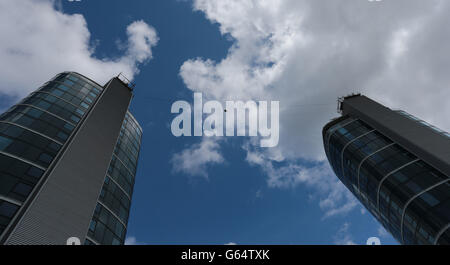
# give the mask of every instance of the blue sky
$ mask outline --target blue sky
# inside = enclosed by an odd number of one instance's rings
[[[222,244],[233,242],[240,244],[332,244],[349,236],[356,244],[363,244],[370,236],[379,236],[379,226],[369,214],[362,215],[357,209],[343,216],[333,217],[323,220],[324,213],[318,206],[314,198],[309,198],[311,192],[308,188],[300,186],[284,189],[268,188],[263,171],[248,164],[245,160],[246,155],[240,146],[241,139],[232,139],[224,145],[222,154],[227,159],[227,164],[208,167],[208,179],[174,171],[170,162],[174,153],[179,152],[181,147],[201,141],[197,138],[177,138],[172,135],[168,126],[174,116],[170,111],[171,104],[178,99],[192,100],[192,93],[187,89],[179,75],[181,64],[190,59],[200,57],[218,61],[225,57],[232,43],[230,39],[220,34],[218,25],[210,23],[201,12],[194,12],[190,1],[107,1],[83,1],[79,3],[63,2],[64,12],[84,14],[93,40],[98,41],[95,56],[100,57],[111,57],[118,53],[116,39],[126,39],[122,29],[135,20],[143,20],[157,30],[160,41],[153,51],[153,59],[141,68],[135,79],[137,87],[131,109],[144,129],[144,135],[127,237],[135,237],[138,242],[150,244]],[[388,237],[382,239],[386,243],[395,243]]]
[[[430,51],[428,41],[443,33],[446,17],[435,8],[437,0],[425,4],[418,1],[384,1],[380,4],[354,0],[340,3],[333,1],[265,1],[262,5],[249,1],[104,0],[79,2],[55,1],[38,12],[28,13],[22,5],[23,16],[32,22],[36,15],[38,37],[20,35],[22,26],[2,34],[13,40],[23,38],[19,46],[24,49],[7,58],[13,72],[30,66],[34,75],[28,80],[10,75],[0,76],[6,82],[0,89],[0,106],[4,109],[34,89],[57,72],[75,70],[101,82],[114,75],[120,69],[134,77],[137,86],[131,108],[132,112],[143,127],[144,133],[128,231],[130,242],[144,244],[334,244],[364,244],[369,237],[379,236],[383,244],[396,244],[371,215],[367,213],[331,172],[324,157],[321,139],[321,128],[330,119],[337,116],[335,102],[337,97],[353,92],[355,87],[383,103],[401,108],[448,130],[448,116],[430,111],[426,106],[443,103],[449,92],[443,85],[449,76],[439,74],[440,56]],[[209,98],[221,100],[237,95],[243,100],[257,98],[280,100],[281,114],[280,145],[267,151],[254,146],[248,138],[236,137],[209,140],[199,137],[173,137],[169,126],[175,115],[170,113],[171,104],[177,100],[192,101],[193,91],[203,92]],[[154,29],[159,40],[147,48],[131,48],[133,40],[125,29],[136,20],[148,24],[140,28],[145,34]],[[51,45],[51,50],[66,49],[80,54],[72,58],[68,55],[51,60],[47,58],[44,68],[40,56]],[[221,159],[215,160],[207,155],[178,160],[181,154],[191,154],[204,149]],[[413,99],[424,94],[423,87],[435,88],[437,96],[422,97],[422,102],[412,105]],[[25,65],[17,54],[34,55]],[[20,4],[40,5],[45,1],[27,0]],[[56,39],[45,43],[46,34]],[[73,39],[67,40],[66,32],[71,32]],[[139,63],[139,55],[143,55],[145,62]]]

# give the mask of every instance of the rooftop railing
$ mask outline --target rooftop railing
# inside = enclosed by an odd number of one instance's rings
[[[120,80],[126,85],[127,85],[130,90],[133,91],[136,86],[136,84],[129,80],[123,73],[118,73],[120,74],[116,77]]]

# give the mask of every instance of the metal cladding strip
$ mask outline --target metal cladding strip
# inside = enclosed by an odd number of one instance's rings
[[[117,185],[118,188],[127,196],[130,201],[131,199],[131,198],[129,194],[121,187],[122,186],[118,184],[116,180],[114,180],[107,172],[106,176],[116,185]]]
[[[360,185],[360,170],[362,166],[362,165],[367,159],[376,154],[394,145],[395,145],[395,143],[391,143],[391,144],[385,146],[372,153],[368,155],[359,163],[358,168],[357,174],[358,186],[358,190],[359,196],[361,196]]]
[[[47,169],[39,165],[27,160],[22,158],[6,152],[0,151],[0,154],[16,159],[20,161],[28,164],[38,168],[44,171]]]
[[[343,178],[344,176],[344,164],[343,162],[344,158],[343,156],[346,149],[349,145],[358,140],[371,133],[375,132],[377,130],[371,130],[355,138],[347,143],[343,148],[341,152],[341,173]]]
[[[57,98],[77,108],[81,107],[79,105],[75,105],[75,104],[63,98],[53,94],[49,92],[43,91],[36,91],[32,93],[31,94],[31,95],[38,94],[47,94]],[[73,95],[69,93],[71,96],[75,96]]]
[[[86,239],[90,240],[92,242],[96,245],[102,245],[99,243],[95,240],[88,236],[86,236]]]
[[[427,192],[445,183],[450,181],[450,177],[449,179],[439,182],[426,189],[412,197],[405,205],[403,209],[401,223],[401,236],[402,244],[404,244],[403,225],[404,227],[404,217],[406,213],[407,207],[417,198]]]
[[[18,104],[15,106],[26,106],[34,108],[46,113],[59,119],[74,126],[75,127],[78,125],[73,123],[69,121],[68,121],[61,117],[57,115],[47,111],[34,105],[28,104]]]
[[[346,126],[358,120],[359,119],[352,119],[352,120],[345,123],[333,129],[331,133],[329,135],[327,141],[327,148],[326,153],[329,154],[329,143],[331,139],[332,135],[334,135],[334,134],[337,130]]]
[[[96,82],[97,81],[92,80],[92,79],[77,72],[71,71],[66,71],[62,73],[65,74],[71,74],[76,75],[83,78],[86,81],[91,85],[96,86],[102,90],[104,89],[104,87]],[[60,81],[56,81],[52,80],[54,82],[58,82],[62,83]]]
[[[38,168],[44,171],[46,171],[46,168],[44,168],[34,163],[24,159],[11,154],[0,151],[0,154],[13,158],[30,165]],[[13,220],[17,217],[17,212],[12,219],[12,220],[0,235],[0,240],[3,240],[3,238],[7,232],[8,229],[11,225]],[[19,207],[20,206],[21,206],[27,202],[25,201],[24,203],[20,203]],[[14,204],[17,204],[15,203],[14,203],[8,200],[10,202]],[[3,243],[1,242],[0,242],[1,245]],[[19,210],[20,212],[20,209]]]
[[[420,159],[416,159],[414,160],[409,162],[397,168],[390,172],[384,177],[382,179],[379,184],[377,188],[377,208],[379,212],[380,210],[380,196],[379,196],[381,189],[382,185],[387,178],[393,174],[406,167],[419,161],[420,161]]]
[[[22,203],[18,201],[11,198],[5,197],[1,195],[0,196],[0,200],[2,200],[18,206],[20,206],[18,207],[22,206]]]
[[[129,116],[133,121],[136,126],[137,124],[137,126],[139,129],[142,135],[143,131],[143,130],[141,126],[132,113],[128,110],[127,113]]]
[[[5,121],[0,121],[0,123],[3,123],[13,125],[19,127],[23,129],[31,132],[41,136],[47,139],[57,143],[58,144],[63,145],[63,143],[62,143],[57,140],[43,134],[33,130],[27,127],[17,124],[13,122]]]
[[[131,175],[135,176],[135,174],[130,170],[132,169],[129,169],[125,163],[114,153],[113,152],[113,156],[118,160],[120,161],[118,162],[122,162],[121,163]]]
[[[68,87],[70,87],[71,86],[67,84],[58,80],[51,80],[46,83],[37,90],[34,92],[42,91],[40,90],[51,83],[54,83]],[[102,86],[96,83],[94,84],[89,84],[90,83],[86,81],[89,81],[94,82],[88,78],[77,73],[72,72],[72,74],[75,74],[80,76],[84,78],[84,79],[88,79],[90,80],[82,80],[90,85],[97,88],[102,88],[98,90],[103,90],[103,88]],[[76,96],[70,90],[68,93],[74,96]],[[77,83],[79,82],[73,81],[69,79],[72,82]],[[60,88],[56,87],[57,89],[61,90]],[[69,74],[71,74],[70,71]],[[91,92],[91,90],[88,91]]]
[[[98,203],[104,208],[112,215],[123,225],[126,230],[127,226],[113,211],[107,206],[102,202],[99,200],[98,199]]]
[[[448,224],[444,227],[444,228],[439,231],[434,242],[434,245],[437,245],[440,238],[444,233],[446,230],[450,229],[450,223]]]

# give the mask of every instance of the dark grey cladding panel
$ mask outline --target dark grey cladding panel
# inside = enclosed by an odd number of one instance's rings
[[[66,240],[70,237],[79,237],[83,243],[94,211],[124,118],[132,95],[129,89],[115,78],[109,84],[83,124],[56,165],[33,202],[25,213],[8,239],[6,244],[66,244]]]
[[[343,103],[343,115],[348,115],[359,118],[399,144],[406,149],[448,176],[450,176],[450,139],[447,137],[438,133],[431,129],[416,122],[364,96],[346,98]],[[429,106],[434,108],[435,106]]]

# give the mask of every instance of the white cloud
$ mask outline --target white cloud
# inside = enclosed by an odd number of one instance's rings
[[[237,243],[231,242],[226,244],[224,245],[237,245]]]
[[[327,162],[322,162],[310,167],[303,166],[301,162],[295,161],[290,161],[286,166],[274,166],[273,156],[270,160],[259,152],[250,150],[251,146],[246,144],[247,157],[246,160],[252,165],[256,165],[262,168],[268,177],[267,182],[269,187],[276,188],[287,188],[294,187],[300,184],[306,185],[308,187],[312,188],[313,192],[311,196],[319,201],[319,206],[325,213],[323,217],[324,219],[335,216],[344,215],[354,209],[359,203],[350,192],[336,177]]]
[[[224,162],[224,159],[219,151],[219,144],[215,141],[210,138],[203,138],[201,142],[197,144],[193,145],[179,153],[175,154],[172,159],[173,168],[175,172],[183,172],[190,175],[194,176],[198,175],[204,177],[208,179],[207,166],[211,164],[219,164]]]
[[[390,235],[386,230],[384,227],[380,226],[377,231],[379,236],[383,238],[389,237]]]
[[[355,0],[342,1],[284,0],[250,0],[246,1],[230,0],[194,0],[194,10],[203,12],[210,21],[219,25],[221,33],[234,40],[226,58],[220,61],[198,58],[185,61],[179,73],[190,90],[203,92],[206,97],[220,100],[235,99],[255,99],[280,100],[280,144],[276,149],[266,150],[248,148],[248,162],[261,166],[267,174],[269,186],[280,187],[308,183],[317,190],[327,190],[319,204],[331,215],[352,210],[357,204],[342,186],[327,178],[337,179],[332,172],[323,173],[325,158],[320,130],[330,119],[336,116],[336,97],[363,90],[365,94],[393,108],[401,108],[430,122],[445,130],[450,130],[450,105],[446,103],[450,97],[450,76],[447,71],[450,67],[450,28],[446,25],[450,24],[450,2],[442,0],[405,0],[374,2]],[[316,164],[317,168],[304,168],[305,162]],[[439,111],[435,110],[434,106],[439,106]],[[284,166],[278,166],[282,160]],[[335,197],[341,198],[337,203]]]
[[[145,243],[140,242],[135,238],[137,237],[131,236],[129,238],[128,236],[125,240],[124,244],[127,245],[145,245]]]
[[[348,223],[344,223],[337,232],[334,237],[334,244],[339,245],[356,245],[356,243],[354,242],[352,237],[349,231],[350,224]]]
[[[124,55],[117,58],[95,58],[93,42],[86,21],[83,16],[79,14],[69,15],[57,10],[58,1],[42,0],[23,0],[19,1],[0,1],[0,33],[2,40],[0,44],[0,75],[0,94],[21,98],[58,73],[64,71],[76,71],[84,74],[102,84],[122,71],[129,79],[139,72],[138,65],[152,58],[151,48],[157,44],[158,38],[155,29],[141,21],[134,22],[127,27],[128,40],[125,45]]]
[[[147,60],[152,58],[152,53],[151,48],[156,45],[159,39],[155,30],[143,21],[135,21],[127,27],[127,31],[129,42],[129,47],[127,53],[129,59],[131,59],[130,63],[136,62],[141,63],[145,62]]]
[[[263,197],[263,193],[261,189],[260,189],[256,191],[255,194],[255,198],[258,199],[262,199]]]

